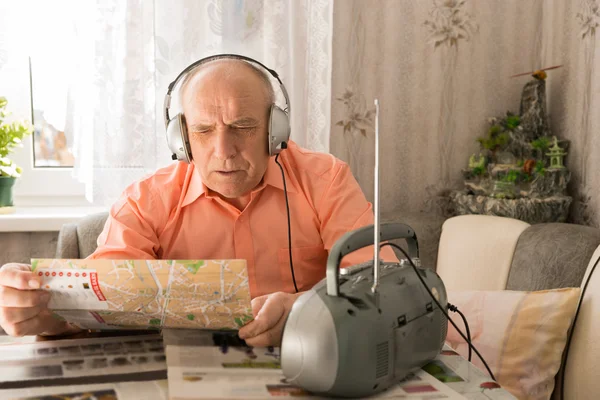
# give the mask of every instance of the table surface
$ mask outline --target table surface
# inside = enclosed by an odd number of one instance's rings
[[[452,389],[469,399],[487,399],[492,400],[517,399],[493,381],[486,372],[482,371],[448,346],[445,346],[442,352],[430,363],[422,368],[427,372]],[[112,338],[130,338],[137,335],[156,335],[157,331],[145,331],[138,330],[134,331],[98,332],[84,332],[74,335],[63,337],[41,337],[31,336],[16,338],[0,334],[0,352],[4,346],[40,343],[55,341],[77,339]],[[74,382],[59,380],[49,380],[38,386],[85,383],[84,384],[108,383],[112,381],[96,377],[80,378]],[[133,381],[158,380],[167,379],[166,370],[148,373],[133,377]],[[0,388],[4,387],[0,377]],[[28,387],[25,382],[21,387]]]

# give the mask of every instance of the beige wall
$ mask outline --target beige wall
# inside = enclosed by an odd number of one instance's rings
[[[581,211],[580,193],[592,193],[597,190],[600,178],[590,173],[598,163],[590,154],[600,149],[598,130],[600,126],[600,84],[593,72],[600,73],[600,51],[595,36],[582,41],[577,15],[582,6],[579,0],[509,0],[495,1],[467,0],[457,8],[471,39],[459,39],[456,44],[434,47],[426,21],[432,21],[435,4],[445,3],[440,0],[348,0],[335,2],[334,12],[331,152],[348,162],[369,200],[373,199],[374,140],[371,120],[364,121],[365,113],[373,108],[373,98],[378,97],[381,105],[380,129],[381,139],[381,205],[383,218],[410,223],[421,238],[425,265],[435,265],[439,230],[446,215],[441,204],[445,190],[461,187],[461,168],[466,167],[469,155],[480,150],[475,140],[486,132],[488,117],[503,115],[508,109],[518,113],[521,90],[530,77],[508,78],[512,75],[562,63],[564,68],[548,71],[548,102],[553,134],[572,140],[572,150],[566,162],[574,174],[573,192],[577,204],[572,209]],[[574,211],[571,220],[598,226],[598,196],[594,194],[585,210],[587,214]],[[346,92],[360,106],[350,109],[340,99]],[[345,133],[343,128],[349,121],[355,122]],[[585,112],[582,106],[582,99],[588,99]]]

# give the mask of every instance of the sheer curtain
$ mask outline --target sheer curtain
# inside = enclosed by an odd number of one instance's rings
[[[130,183],[171,162],[164,133],[163,101],[167,86],[187,65],[204,56],[224,52],[236,52],[255,58],[279,73],[290,95],[292,114],[292,140],[311,150],[329,151],[331,79],[331,49],[333,0],[203,0],[174,0],[136,1],[104,0],[82,9],[77,24],[79,38],[75,42],[80,70],[69,94],[68,123],[75,134],[76,176],[87,186],[87,198],[95,205],[109,206]]]

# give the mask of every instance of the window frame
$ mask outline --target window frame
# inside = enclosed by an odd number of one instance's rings
[[[22,168],[22,173],[13,186],[13,202],[15,207],[24,206],[88,206],[91,204],[85,198],[86,187],[73,176],[73,167],[34,167],[34,152],[33,135],[29,135],[23,139],[23,147],[16,150],[8,156]],[[27,120],[33,124],[33,107],[32,90],[29,57],[21,55],[12,57],[3,65],[0,75],[0,85],[3,89],[2,95],[8,99],[9,120]]]

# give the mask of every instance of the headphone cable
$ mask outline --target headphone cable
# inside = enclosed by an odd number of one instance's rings
[[[280,153],[278,153],[275,158],[275,162],[279,167],[281,171],[284,189],[285,198],[286,202],[287,218],[288,234],[288,244],[289,254],[291,273],[295,291],[298,293],[298,289],[297,286],[293,267],[291,237],[291,222],[289,206],[285,176],[284,171],[282,166],[278,160]],[[287,148],[287,143],[282,142],[281,148],[283,149]]]
[[[450,303],[448,303],[448,308],[449,310],[459,314],[461,317],[465,326],[467,338],[468,341],[471,342],[471,337],[470,328],[468,324],[468,322],[464,314],[454,305]],[[468,361],[471,362],[472,360],[472,350],[470,346],[468,349]]]

